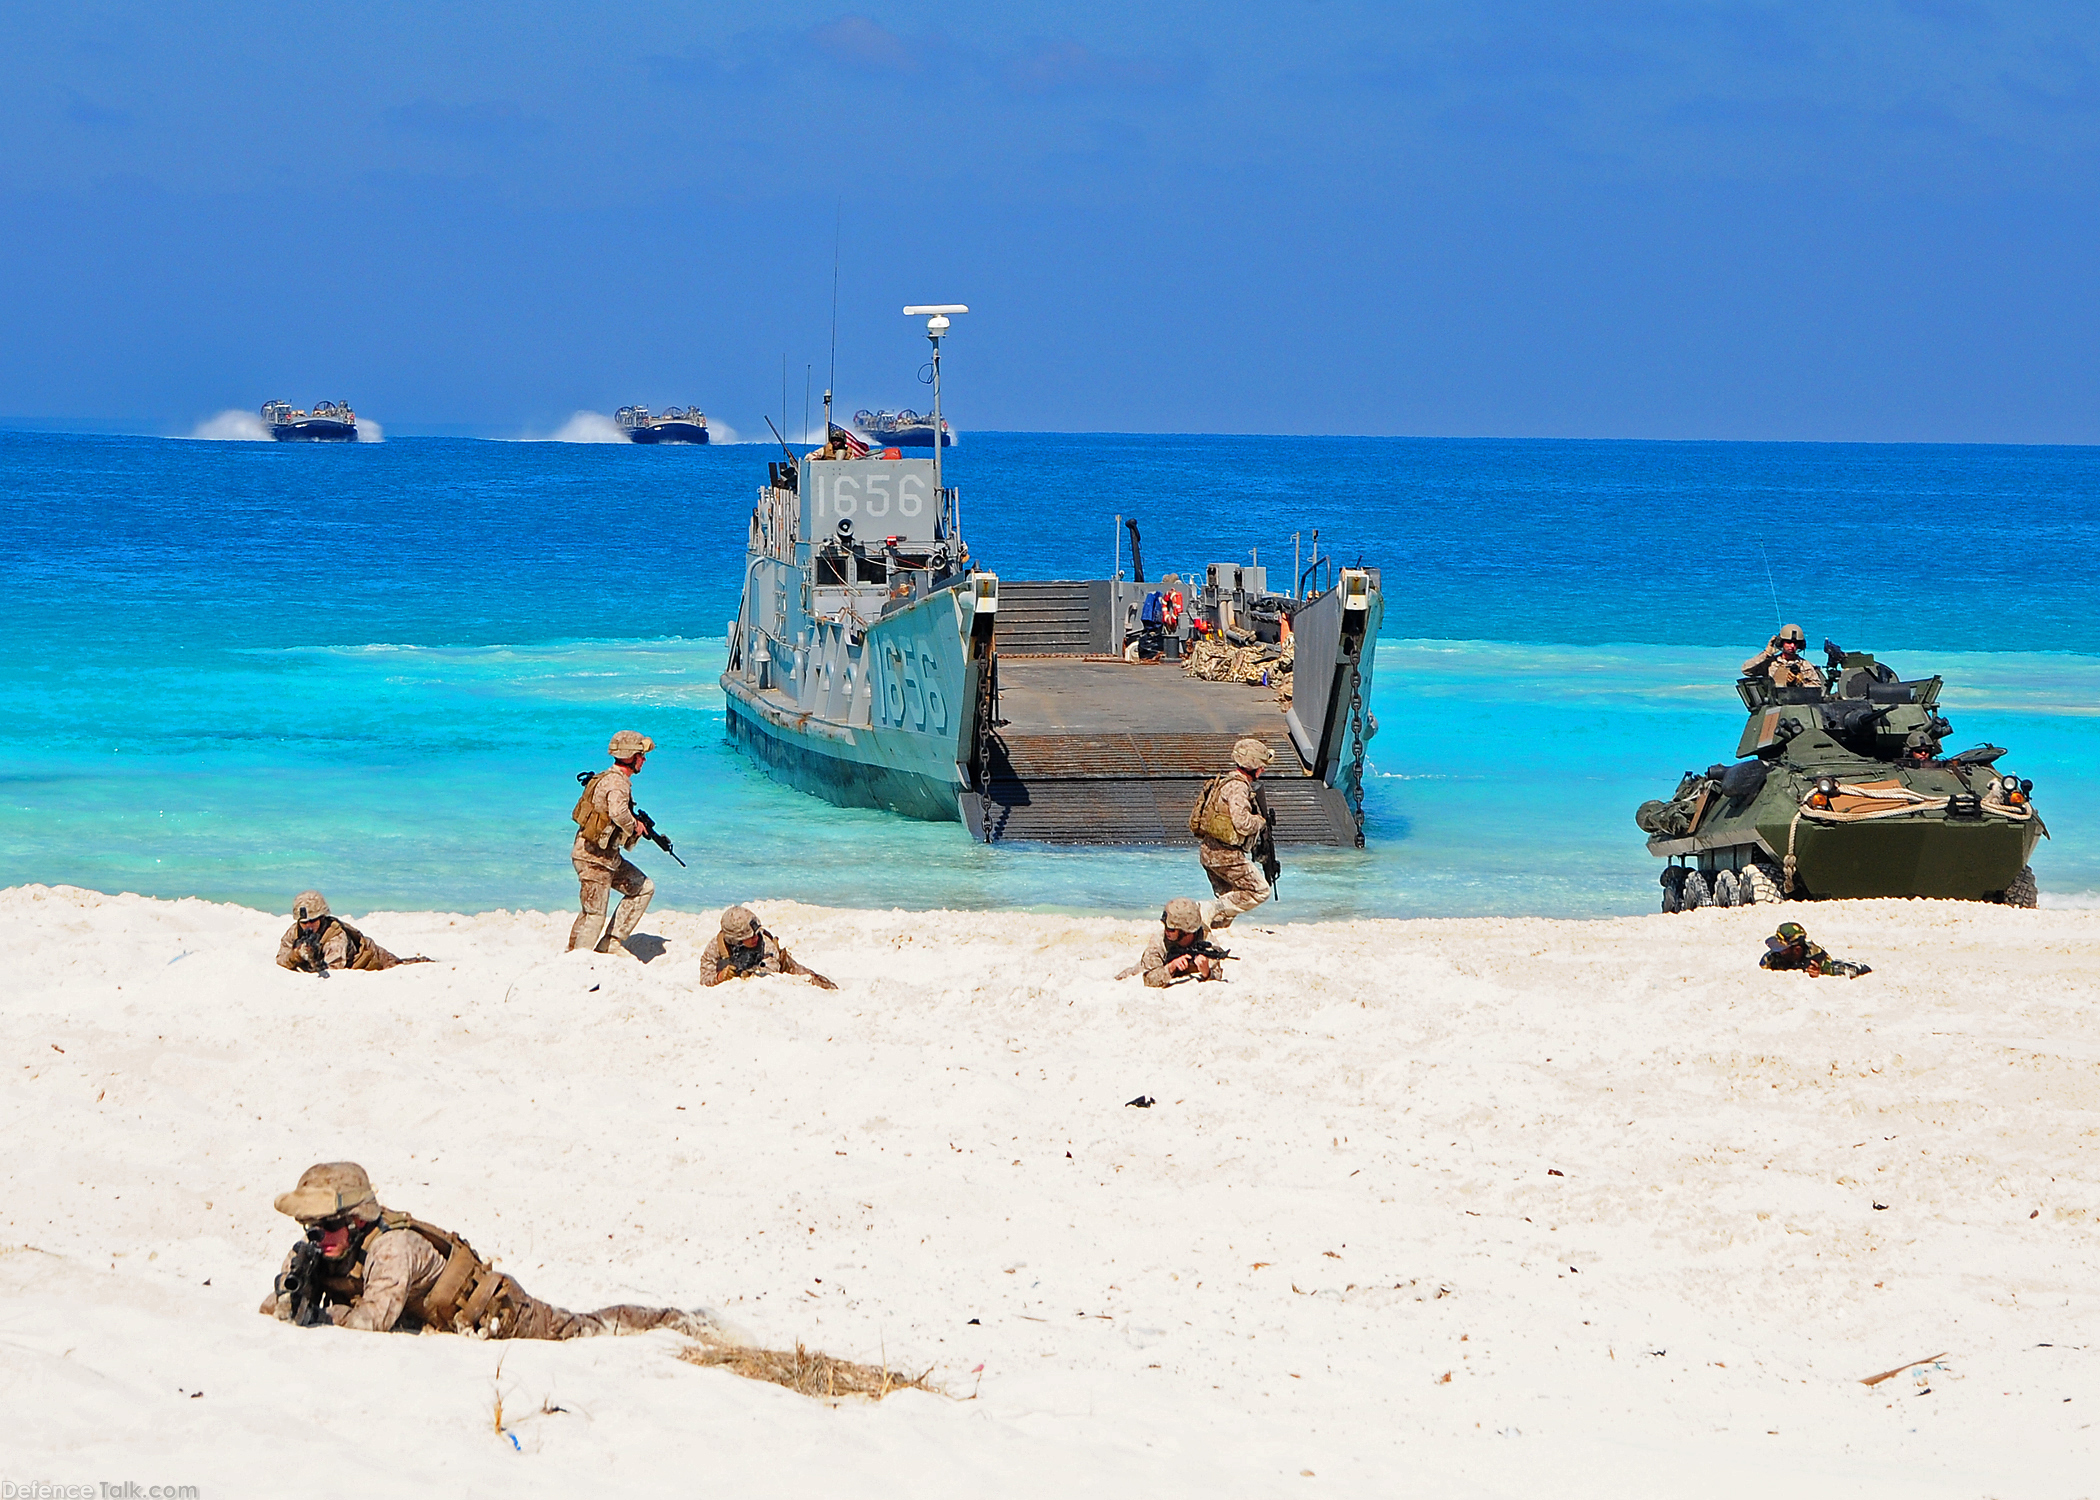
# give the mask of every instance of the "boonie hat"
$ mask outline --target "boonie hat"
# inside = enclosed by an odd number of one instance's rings
[[[379,1217],[379,1206],[365,1169],[353,1162],[318,1163],[306,1169],[293,1192],[278,1196],[273,1202],[277,1211],[303,1222],[326,1219],[346,1212],[363,1221]]]

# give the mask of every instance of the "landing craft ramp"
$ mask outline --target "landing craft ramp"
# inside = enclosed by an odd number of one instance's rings
[[[1356,846],[1362,839],[1340,771],[1353,760],[1345,722],[1361,700],[1331,690],[1361,663],[1367,680],[1375,589],[1345,619],[1340,589],[1301,606],[1298,695],[1318,720],[1312,732],[1298,734],[1273,688],[1259,683],[1209,682],[1184,673],[1177,659],[1128,663],[1120,654],[1125,614],[1146,586],[1108,580],[1002,581],[995,639],[996,697],[983,742],[976,793],[962,799],[966,820],[979,840],[1107,845],[1187,844],[1187,817],[1206,779],[1230,768],[1233,742],[1248,736],[1268,742],[1277,757],[1262,783],[1275,813],[1279,844]]]

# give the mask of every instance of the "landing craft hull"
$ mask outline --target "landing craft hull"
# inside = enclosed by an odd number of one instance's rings
[[[922,448],[930,450],[933,446],[933,429],[929,426],[914,427],[885,432],[871,428],[866,433],[873,447]],[[942,446],[946,448],[954,446],[954,434],[952,430],[944,433]]]
[[[346,423],[322,419],[311,419],[294,423],[273,425],[270,429],[273,439],[279,441],[333,442],[353,442],[357,440],[357,431],[354,423]]]
[[[770,663],[761,684],[733,643],[731,667],[722,677],[729,736],[775,779],[840,806],[876,808],[931,821],[963,821],[959,795],[967,790],[960,765],[969,763],[985,651],[972,644],[972,615],[956,589],[944,589],[884,617],[855,642],[844,628],[824,621],[813,627],[806,652],[776,647],[792,659]]]
[[[656,425],[629,429],[628,434],[632,442],[643,444],[672,444],[705,445],[710,443],[709,429],[704,426],[679,422],[668,422]]]

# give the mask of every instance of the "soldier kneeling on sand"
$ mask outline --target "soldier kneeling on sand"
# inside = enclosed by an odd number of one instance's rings
[[[292,926],[284,933],[275,961],[288,970],[317,973],[325,978],[332,969],[386,970],[405,962],[430,962],[422,956],[401,960],[351,925],[332,915],[324,895],[310,889],[295,898]]]
[[[1855,977],[1872,972],[1869,966],[1831,957],[1823,948],[1809,940],[1804,928],[1798,923],[1788,922],[1779,925],[1774,936],[1765,939],[1767,951],[1760,959],[1760,967],[1773,970],[1802,971],[1814,976]]]
[[[707,988],[729,980],[764,974],[786,974],[806,977],[820,989],[837,990],[836,983],[797,962],[770,932],[766,931],[750,908],[738,904],[723,910],[719,935],[708,944],[702,955],[700,984]]]
[[[616,1305],[588,1313],[574,1313],[531,1298],[509,1274],[494,1271],[458,1235],[380,1206],[364,1169],[354,1162],[310,1166],[294,1190],[275,1199],[276,1210],[298,1220],[306,1234],[290,1253],[261,1312],[308,1327],[325,1323],[357,1330],[454,1332],[495,1339],[564,1339],[666,1328],[711,1342],[734,1344],[743,1342],[713,1311]]]
[[[1184,980],[1210,981],[1224,979],[1224,952],[1210,941],[1210,929],[1203,923],[1200,905],[1189,898],[1174,898],[1162,910],[1162,932],[1153,936],[1136,964],[1115,975],[1118,980],[1140,974],[1146,987],[1166,987]]]

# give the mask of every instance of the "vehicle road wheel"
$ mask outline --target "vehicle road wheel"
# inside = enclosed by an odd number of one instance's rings
[[[1778,877],[1763,865],[1753,864],[1741,873],[1740,893],[1743,904],[1776,904],[1783,899]]]
[[[1688,870],[1682,887],[1681,908],[1687,912],[1711,905],[1713,900],[1711,888],[1705,873],[1695,870]]]
[[[1662,912],[1675,913],[1682,910],[1683,885],[1686,872],[1682,867],[1671,866],[1665,868],[1659,877],[1663,892],[1662,899]]]
[[[2032,909],[2038,907],[2038,885],[2031,866],[2024,866],[2004,894],[2003,901],[2008,906]]]
[[[1716,905],[1726,908],[1731,908],[1741,904],[1737,874],[1732,871],[1719,871],[1714,878],[1714,901]]]

